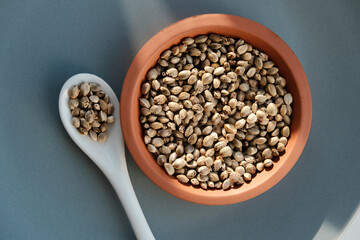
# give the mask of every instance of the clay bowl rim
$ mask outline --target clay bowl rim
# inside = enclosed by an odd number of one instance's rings
[[[223,205],[236,203],[250,199],[263,193],[275,185],[287,174],[297,161],[303,150],[310,132],[312,113],[312,103],[310,89],[305,73],[299,61],[291,49],[280,37],[264,26],[251,20],[237,16],[224,14],[206,14],[186,18],[167,27],[152,37],[140,50],[134,59],[128,71],[122,88],[120,106],[121,123],[125,141],[130,152],[139,167],[154,183],[167,192],[181,199],[195,203],[211,205]],[[259,173],[250,183],[246,183],[241,187],[224,191],[223,189],[207,190],[179,183],[173,176],[168,176],[162,168],[156,162],[155,158],[148,152],[143,140],[142,131],[139,119],[139,107],[140,87],[150,67],[154,66],[161,53],[173,45],[180,43],[181,39],[207,33],[214,33],[241,38],[258,49],[268,54],[270,59],[279,67],[281,75],[289,82],[287,87],[294,97],[291,131],[291,135],[284,155],[280,157],[280,161],[276,162],[271,170]]]

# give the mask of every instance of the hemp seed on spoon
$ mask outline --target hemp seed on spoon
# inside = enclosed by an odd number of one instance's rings
[[[107,129],[109,124],[113,123],[115,119],[112,115],[114,111],[114,107],[110,100],[109,96],[103,92],[100,84],[83,82],[80,86],[73,86],[69,89],[68,93],[69,97],[69,107],[73,116],[71,120],[72,125],[77,128],[80,134],[84,135],[88,135],[92,140],[100,142],[105,142],[108,137]]]

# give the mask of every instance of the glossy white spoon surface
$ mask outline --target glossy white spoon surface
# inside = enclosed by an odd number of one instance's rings
[[[101,170],[109,180],[117,194],[123,206],[138,240],[150,240],[155,239],[150,229],[139,204],[132,186],[127,169],[123,137],[120,123],[119,102],[115,94],[109,85],[102,79],[92,74],[82,73],[73,76],[65,82],[61,90],[59,98],[59,111],[61,120],[66,130],[72,139],[79,147]],[[110,101],[114,106],[114,111],[115,123],[109,124],[108,133],[108,138],[106,142],[102,143],[93,140],[88,136],[81,135],[71,123],[72,116],[68,104],[69,99],[68,92],[69,88],[75,85],[79,86],[82,82],[95,83],[100,84],[104,92],[109,95]]]

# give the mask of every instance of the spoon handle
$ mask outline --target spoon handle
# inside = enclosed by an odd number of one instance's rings
[[[155,239],[148,224],[142,211],[136,196],[129,177],[127,170],[122,169],[122,171],[117,171],[114,168],[107,176],[109,180],[117,194],[122,204],[131,224],[137,239],[140,240],[155,240]]]

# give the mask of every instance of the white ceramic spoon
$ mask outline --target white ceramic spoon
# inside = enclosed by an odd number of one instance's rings
[[[59,98],[59,111],[61,120],[66,130],[72,139],[89,158],[97,165],[109,180],[116,192],[125,210],[138,240],[150,240],[155,239],[150,229],[139,204],[132,186],[127,169],[123,137],[120,123],[119,102],[115,94],[109,85],[102,79],[92,74],[82,73],[73,76],[65,82],[61,90]],[[114,103],[114,109],[115,123],[109,124],[108,133],[108,138],[106,142],[102,143],[94,141],[88,136],[80,135],[76,129],[71,123],[72,116],[68,104],[69,99],[68,90],[71,86],[77,85],[79,86],[82,82],[97,83],[101,85],[104,92],[109,95],[111,103]]]

